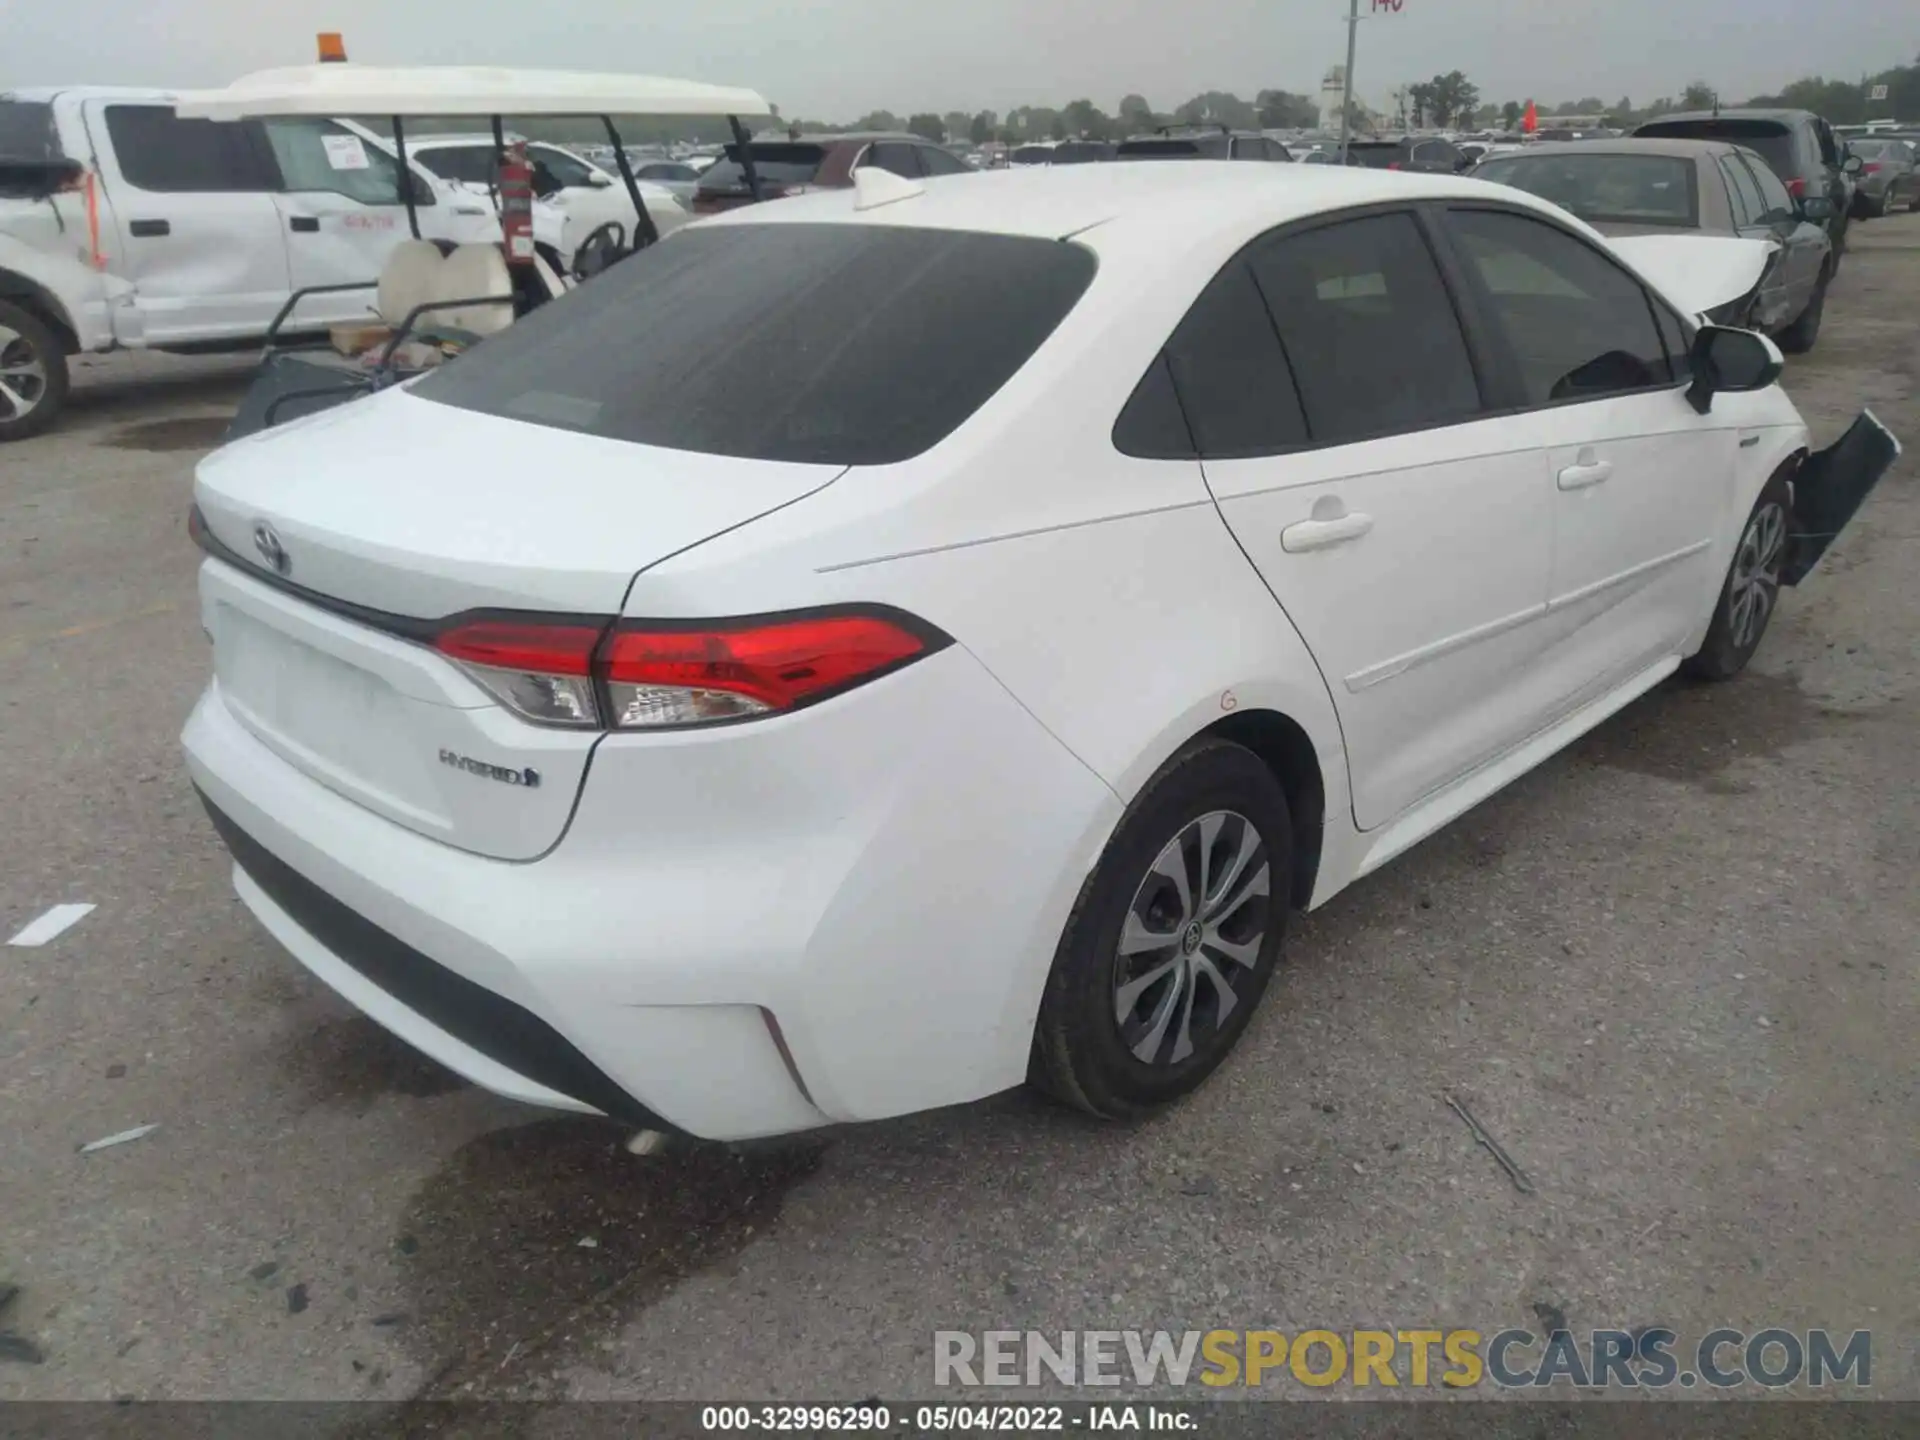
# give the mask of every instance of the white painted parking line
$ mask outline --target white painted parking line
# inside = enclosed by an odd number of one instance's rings
[[[97,907],[89,902],[54,906],[15,934],[7,943],[12,946],[31,947],[43,946],[58,936]]]

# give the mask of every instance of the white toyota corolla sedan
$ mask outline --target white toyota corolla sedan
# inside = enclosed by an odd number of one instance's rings
[[[379,1023],[478,1084],[519,1099],[717,1139],[765,1135],[967,1101],[1027,1081],[1106,1117],[1136,1116],[1201,1084],[1242,1034],[1280,957],[1289,910],[1321,904],[1676,672],[1726,678],[1746,665],[1776,608],[1885,467],[1892,443],[1870,418],[1815,457],[1765,338],[1695,323],[1708,303],[1697,260],[1619,248],[1530,195],[1463,179],[1322,167],[1189,164],[1029,169],[924,185],[866,171],[857,188],[742,210],[684,230],[416,383],[235,443],[201,464],[192,519],[215,675],[183,735],[191,774],[233,855],[240,897],[293,956]]]

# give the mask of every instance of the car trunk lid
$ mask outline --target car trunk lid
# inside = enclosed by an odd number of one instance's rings
[[[1754,293],[1782,250],[1777,241],[1670,231],[1662,234],[1615,235],[1609,238],[1609,246],[1678,307],[1692,314],[1708,314]]]
[[[225,448],[201,464],[194,495],[204,544],[216,557],[202,576],[202,608],[221,694],[241,722],[280,757],[345,798],[450,845],[503,859],[534,859],[560,838],[600,731],[534,725],[513,715],[460,666],[430,647],[447,619],[480,611],[532,612],[594,624],[618,613],[634,574],[657,561],[812,493],[842,473],[840,467],[760,462],[677,451],[542,428],[392,392],[341,407]]]

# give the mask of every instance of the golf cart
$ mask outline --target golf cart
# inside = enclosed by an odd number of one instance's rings
[[[382,67],[340,62],[258,71],[223,89],[180,95],[175,108],[182,118],[228,121],[281,117],[389,116],[400,192],[412,236],[396,243],[377,278],[295,290],[269,326],[266,358],[228,433],[232,440],[393,385],[420,373],[660,238],[642,197],[614,117],[676,115],[726,118],[744,155],[749,190],[760,196],[743,118],[771,114],[767,101],[752,90],[655,77],[479,67]],[[505,125],[507,118],[592,118],[601,121],[634,213],[632,232],[618,219],[599,225],[577,245],[567,274],[547,262],[532,242],[532,189],[523,145],[509,144]],[[493,198],[501,229],[500,241],[461,244],[422,238],[413,171],[407,160],[407,121],[424,117],[482,117],[489,121],[497,159]],[[281,346],[279,335],[309,296],[358,290],[371,292],[365,323],[333,327],[325,341]],[[357,136],[330,137],[329,160],[341,169],[366,164]]]

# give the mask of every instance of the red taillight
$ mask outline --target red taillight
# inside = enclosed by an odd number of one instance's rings
[[[1791,178],[1787,183],[1787,189],[1794,198],[1803,198],[1806,191],[1806,180],[1802,177]]]
[[[947,644],[945,635],[897,611],[856,610],[745,622],[694,623],[500,618],[458,622],[436,636],[433,648],[457,662],[470,677],[519,716],[537,723],[582,728],[640,729],[705,724],[788,711],[861,684]]]
[[[1876,173],[1882,168],[1880,162],[1865,162],[1862,167],[1862,173]]]
[[[1390,162],[1386,168],[1393,171],[1398,171],[1402,169],[1402,164],[1396,160]]]
[[[924,631],[877,613],[842,613],[734,626],[664,627],[629,621],[613,630],[600,654],[600,666],[612,703],[611,725],[616,728],[693,724],[786,711],[859,684],[929,651],[932,637]]]
[[[590,625],[575,625],[487,620],[458,625],[436,636],[435,648],[457,661],[500,669],[521,670],[569,676],[589,676],[594,650],[605,628],[604,622]]]

